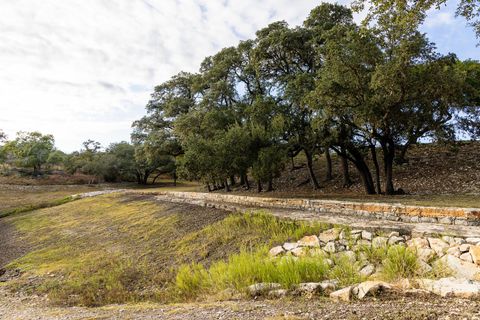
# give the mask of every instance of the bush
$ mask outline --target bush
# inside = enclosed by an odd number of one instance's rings
[[[383,271],[386,279],[391,280],[402,278],[406,278],[413,277],[416,273],[418,269],[418,262],[416,254],[410,249],[399,245],[395,245],[388,249],[387,256],[383,263],[384,270]]]
[[[352,263],[347,256],[342,255],[334,260],[335,265],[331,270],[329,276],[330,279],[333,279],[338,281],[341,287],[350,285],[356,283],[361,282],[362,278],[359,272],[359,267],[358,263]]]

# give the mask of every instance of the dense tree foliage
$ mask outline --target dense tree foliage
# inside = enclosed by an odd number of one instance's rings
[[[239,181],[246,188],[250,187],[248,176],[255,178],[258,190],[272,190],[272,180],[280,174],[288,160],[303,152],[306,159],[312,188],[320,188],[320,183],[313,167],[314,155],[326,154],[327,165],[331,166],[330,152],[336,152],[344,161],[345,186],[350,184],[347,161],[353,164],[359,173],[367,193],[395,193],[393,166],[395,161],[403,161],[408,148],[422,139],[452,139],[456,133],[455,127],[470,131],[471,137],[478,133],[478,108],[478,63],[474,61],[461,62],[453,55],[442,56],[417,28],[424,18],[425,8],[409,2],[373,1],[375,23],[358,26],[353,22],[351,9],[338,5],[324,3],[312,11],[302,26],[292,28],[284,21],[275,22],[257,32],[255,39],[240,42],[236,47],[226,48],[204,60],[197,74],[181,73],[156,88],[147,106],[147,116],[134,123],[134,139],[149,147],[145,154],[172,156],[182,177],[204,181],[210,191],[222,187],[227,190]]]

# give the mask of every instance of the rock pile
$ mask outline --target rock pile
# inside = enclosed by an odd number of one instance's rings
[[[300,259],[307,256],[313,257],[320,256],[330,265],[334,265],[335,261],[340,257],[347,259],[359,268],[359,274],[367,281],[344,288],[338,288],[338,281],[330,280],[317,283],[302,283],[290,290],[282,289],[279,284],[256,284],[247,289],[252,296],[263,295],[271,297],[280,297],[288,294],[297,295],[329,294],[332,299],[339,301],[348,301],[352,298],[360,299],[386,291],[394,289],[409,293],[430,293],[445,297],[480,298],[480,266],[480,238],[464,238],[447,236],[435,237],[412,237],[393,232],[387,235],[383,234],[375,234],[366,230],[343,230],[334,228],[315,235],[306,236],[296,242],[288,242],[272,248],[269,252],[270,256],[276,259],[287,256],[293,259]],[[394,245],[406,247],[416,253],[418,265],[417,280],[413,281],[404,280],[401,284],[389,284],[378,280],[382,273],[382,266],[368,260],[366,251],[378,248],[387,248]],[[436,280],[426,278],[430,276],[439,276],[431,272],[435,269],[442,269],[445,274],[451,277]]]

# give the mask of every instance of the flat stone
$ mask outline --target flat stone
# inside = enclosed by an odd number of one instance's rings
[[[464,279],[456,279],[451,277],[449,278],[443,278],[438,280],[424,279],[418,280],[417,282],[420,288],[426,290],[442,297],[454,297],[468,299],[476,298],[480,297],[480,283]]]
[[[448,243],[438,238],[428,238],[428,241],[430,246],[436,253],[439,257],[443,256],[449,247]]]
[[[446,253],[456,257],[460,257],[461,253],[460,248],[459,250],[459,246],[455,246],[453,247],[449,247],[451,248],[447,249]]]
[[[467,252],[462,254],[458,257],[462,260],[472,263],[474,262],[472,256],[469,252]]]
[[[339,252],[334,255],[338,258],[341,259],[343,258],[348,260],[352,264],[356,262],[356,256],[355,252],[351,251],[346,251],[342,252]]]
[[[464,243],[466,244],[461,244],[459,247],[459,248],[462,253],[464,252],[468,252],[470,250],[470,246],[472,245],[468,244]]]
[[[342,301],[346,302],[350,301],[351,298],[352,286],[350,286],[330,293],[330,298],[334,300],[335,301]]]
[[[461,260],[460,258],[455,257],[451,255],[446,255],[438,260],[451,270],[455,278],[465,278],[471,280],[478,280],[480,273],[480,268],[476,264]]]
[[[358,247],[359,246],[365,246],[370,247],[371,245],[371,241],[363,239],[359,240],[357,242]]]
[[[273,257],[277,256],[285,252],[284,248],[281,246],[276,246],[269,250],[269,255]]]
[[[361,300],[367,296],[376,295],[381,291],[391,289],[390,285],[384,282],[380,281],[366,281],[361,283],[357,285],[358,290],[358,294],[357,296],[359,300]]]
[[[373,237],[373,234],[372,233],[365,230],[363,230],[361,234],[361,238],[365,240],[369,240],[371,241]]]
[[[298,295],[310,294],[314,294],[321,293],[323,290],[322,286],[320,282],[310,282],[308,283],[301,283],[295,286],[294,291],[293,289],[293,294]]]
[[[429,243],[426,239],[422,238],[412,238],[411,240],[407,241],[407,245],[410,247],[414,247],[418,249],[429,248]]]
[[[471,238],[466,238],[465,241],[470,244],[475,244],[475,245],[480,242],[480,238],[474,237],[475,238],[469,237]]]
[[[470,247],[469,251],[472,257],[474,263],[478,265],[480,265],[480,246],[478,245],[474,245],[476,246],[470,246]]]
[[[405,242],[405,239],[403,237],[397,236],[393,236],[389,237],[388,241],[388,245],[394,245],[396,244]]]
[[[283,248],[287,251],[293,250],[294,249],[298,247],[299,246],[298,243],[287,242],[283,244]]]
[[[389,233],[388,238],[396,237],[400,237],[400,233],[397,231],[393,231]]]
[[[372,241],[372,247],[375,248],[382,248],[387,246],[388,238],[384,237],[374,237]]]
[[[421,274],[427,274],[432,271],[433,268],[427,263],[425,261],[419,260],[418,263],[418,270],[420,273]]]
[[[266,294],[270,291],[280,289],[281,285],[277,283],[256,283],[258,284],[254,284],[247,287],[247,292],[252,296],[258,296]]]
[[[360,270],[360,275],[366,278],[372,275],[375,271],[375,266],[373,264],[369,264],[365,266]]]
[[[312,236],[306,236],[301,239],[297,242],[300,247],[320,247],[320,242],[319,238],[315,235],[310,235]]]
[[[329,241],[334,241],[338,239],[340,234],[340,230],[338,229],[332,228],[321,233],[318,237],[318,239],[324,243],[331,242]]]
[[[320,248],[312,248],[308,250],[308,256],[315,257],[325,256],[328,254],[325,251]]]
[[[455,245],[456,243],[455,244],[455,239],[453,237],[449,236],[442,236],[441,239],[450,245]]]
[[[465,240],[464,238],[455,237],[454,239],[456,244],[461,245],[467,242]]]

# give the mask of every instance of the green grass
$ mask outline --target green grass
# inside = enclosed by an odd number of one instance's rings
[[[417,257],[414,251],[409,248],[402,246],[398,245],[394,245],[389,248],[387,252],[385,260],[383,262],[383,272],[385,279],[390,280],[394,280],[402,278],[410,278],[414,277],[417,273],[418,267],[418,262]]]
[[[94,306],[116,303],[148,301],[169,302],[177,300],[175,284],[178,267],[184,263],[199,263],[207,267],[215,265],[218,271],[223,260],[241,253],[241,248],[251,251],[285,241],[294,241],[306,234],[316,234],[330,226],[279,219],[265,213],[234,214],[209,208],[158,202],[152,196],[141,194],[111,194],[66,203],[62,205],[13,215],[3,218],[3,222],[14,226],[24,242],[29,244],[31,249],[27,254],[9,264],[7,268],[19,268],[24,271],[23,275],[7,284],[12,289],[48,295],[52,302],[58,304]],[[282,283],[297,281],[285,279]],[[185,286],[196,286],[194,282]],[[224,272],[217,271],[218,277]]]

